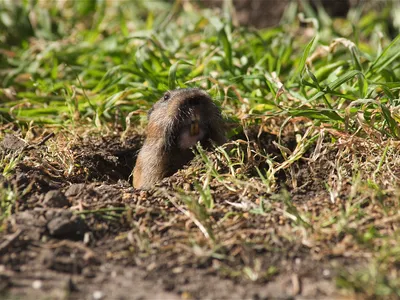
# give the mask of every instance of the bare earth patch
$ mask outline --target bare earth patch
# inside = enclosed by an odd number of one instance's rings
[[[102,297],[119,299],[182,298],[252,298],[331,297],[339,295],[334,279],[343,268],[357,266],[364,261],[363,257],[346,257],[344,250],[337,250],[348,236],[320,235],[322,229],[313,224],[329,210],[332,214],[340,208],[329,200],[329,195],[320,179],[329,177],[321,164],[315,175],[305,162],[293,164],[291,172],[295,172],[298,187],[290,187],[290,171],[277,172],[275,187],[270,186],[275,192],[285,186],[279,194],[271,193],[255,174],[255,167],[264,167],[262,160],[245,160],[239,168],[226,165],[220,160],[218,168],[220,174],[229,174],[231,168],[243,173],[243,180],[226,184],[232,178],[228,176],[224,179],[209,178],[212,205],[205,206],[199,188],[198,179],[204,176],[204,163],[199,156],[188,167],[162,182],[152,191],[134,190],[128,180],[136,152],[140,148],[141,138],[134,136],[122,143],[118,134],[105,137],[88,136],[71,144],[63,151],[70,153],[75,168],[66,175],[65,166],[52,158],[51,148],[57,140],[26,150],[16,137],[9,137],[1,144],[6,153],[25,151],[14,175],[4,180],[2,184],[16,190],[17,195],[12,214],[6,221],[1,242],[2,294],[6,297],[34,297],[40,299],[50,295],[56,299],[98,299]],[[274,135],[264,133],[249,144],[238,138],[225,148],[252,152],[266,150],[278,161],[284,161],[273,144]],[[217,153],[209,153],[208,158],[219,160]],[[290,137],[286,145],[294,147]]]

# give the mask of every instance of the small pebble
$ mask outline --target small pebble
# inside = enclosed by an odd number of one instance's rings
[[[49,207],[60,208],[69,206],[69,202],[65,196],[61,191],[57,190],[52,190],[48,192],[47,192],[44,198],[44,204]]]
[[[37,290],[41,289],[43,285],[42,281],[38,280],[36,280],[32,282],[32,287]]]
[[[99,300],[103,299],[104,295],[103,292],[99,291],[95,291],[94,293],[93,291],[93,299],[95,300]]]
[[[330,276],[331,272],[329,271],[331,270],[325,269],[323,271],[323,276],[326,277]]]
[[[91,232],[85,232],[83,240],[83,242],[86,246],[87,245],[92,241],[93,241],[94,237],[93,239],[93,233]]]

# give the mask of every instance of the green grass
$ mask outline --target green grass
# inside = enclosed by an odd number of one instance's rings
[[[398,141],[400,137],[400,40],[396,2],[387,1],[383,10],[353,8],[345,19],[332,19],[320,8],[317,12],[305,3],[302,12],[295,2],[290,4],[279,26],[260,30],[234,26],[231,19],[222,17],[211,10],[198,10],[189,2],[183,10],[180,0],[173,3],[158,1],[67,1],[64,6],[55,2],[41,3],[26,1],[14,2],[5,0],[0,2],[0,138],[18,128],[27,141],[32,128],[45,128],[57,132],[70,132],[78,135],[83,128],[91,132],[111,132],[115,123],[143,132],[147,110],[166,90],[181,87],[200,87],[207,90],[221,107],[227,122],[250,128],[255,125],[265,125],[279,137],[275,144],[284,161],[246,141],[232,141],[231,147],[219,148],[211,155],[198,148],[198,169],[190,170],[198,178],[194,195],[179,190],[167,193],[167,198],[195,224],[216,249],[226,241],[214,231],[210,218],[217,205],[210,181],[216,181],[230,193],[239,194],[245,189],[253,198],[239,205],[254,216],[266,216],[274,210],[280,212],[288,220],[294,233],[302,231],[314,250],[340,252],[327,235],[341,241],[346,250],[349,242],[360,252],[369,254],[365,268],[344,270],[337,278],[338,286],[370,297],[377,296],[400,295],[397,266],[400,260],[398,245],[398,181]],[[289,189],[300,189],[295,173],[299,163],[306,163],[326,187],[330,198],[322,204],[318,213],[297,204],[291,194],[277,184],[279,172],[288,174]],[[10,215],[15,196],[11,188],[1,187],[0,192],[0,220]],[[253,280],[276,273],[275,266],[270,266],[267,272],[245,265],[239,273]],[[0,161],[0,170],[6,178],[12,173],[17,157],[3,156]],[[287,131],[293,132],[298,145],[290,151],[281,140]],[[106,210],[110,219],[119,219],[119,209]],[[326,177],[318,177],[319,170],[328,165]],[[237,213],[230,211],[221,221],[221,225]],[[227,134],[232,136],[242,129],[237,126]],[[89,210],[81,214],[103,213]],[[275,202],[284,203],[277,210]],[[341,236],[348,236],[350,241],[343,241]],[[328,153],[336,153],[331,160]],[[217,251],[211,255],[223,255]]]
[[[21,45],[7,48],[11,52],[2,54],[3,73],[0,77],[3,87],[15,89],[16,95],[10,98],[3,90],[2,118],[9,121],[14,120],[24,123],[33,120],[38,123],[70,125],[73,121],[72,115],[91,121],[100,128],[113,118],[117,107],[124,113],[134,110],[147,109],[164,90],[179,87],[199,85],[210,90],[213,96],[228,105],[226,114],[236,119],[241,118],[235,112],[240,104],[243,112],[255,119],[283,115],[289,117],[305,116],[313,120],[317,125],[323,122],[341,130],[356,132],[360,125],[354,121],[354,115],[360,110],[368,127],[390,137],[398,137],[396,115],[390,112],[391,106],[397,106],[398,92],[400,37],[390,41],[384,30],[383,16],[364,15],[357,20],[341,20],[340,28],[327,27],[314,18],[306,28],[300,27],[296,19],[288,20],[280,27],[259,31],[233,27],[229,20],[221,19],[208,11],[201,14],[178,11],[170,17],[179,18],[179,22],[170,22],[164,29],[165,9],[157,19],[151,13],[145,21],[128,14],[134,8],[129,4],[108,8],[112,13],[103,14],[100,2],[89,2],[93,7],[84,8],[90,22],[82,23],[80,19],[81,4],[70,3],[71,7],[62,11],[50,6],[50,10],[37,5],[32,8],[33,15],[46,15],[44,19],[32,29],[32,35],[41,39],[31,46],[26,38],[16,41],[11,29],[13,25],[2,24],[7,30],[3,36],[4,46],[11,41]],[[21,26],[29,27],[28,7],[13,5],[6,1],[1,6],[12,6],[9,18],[20,11]],[[341,36],[337,29],[351,28],[352,23],[363,24],[358,30]],[[61,13],[76,15],[70,20],[63,20]],[[57,22],[59,27],[54,28],[47,24]],[[72,24],[83,29],[67,28]],[[376,44],[378,34],[384,35]],[[135,30],[127,30],[129,24]]]

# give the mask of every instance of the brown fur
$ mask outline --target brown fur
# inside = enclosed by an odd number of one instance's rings
[[[214,143],[218,145],[223,144],[226,140],[223,127],[223,122],[220,111],[206,92],[199,89],[193,88],[191,89],[180,89],[167,92],[159,101],[154,104],[148,115],[147,135],[143,146],[139,153],[133,173],[133,184],[135,188],[146,189],[150,188],[163,178],[173,174],[187,163],[193,158],[193,153],[191,148],[183,148],[179,141],[188,141],[182,137],[188,130],[188,125],[190,118],[194,111],[200,116],[199,125],[204,136],[194,141],[200,141],[203,147],[208,148]]]

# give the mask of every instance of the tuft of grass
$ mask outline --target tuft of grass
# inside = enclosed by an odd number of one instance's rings
[[[16,191],[11,187],[0,186],[0,225],[2,225],[4,220],[10,216],[12,215],[12,210],[17,199],[18,195]],[[1,226],[0,226],[1,229],[3,227]]]

